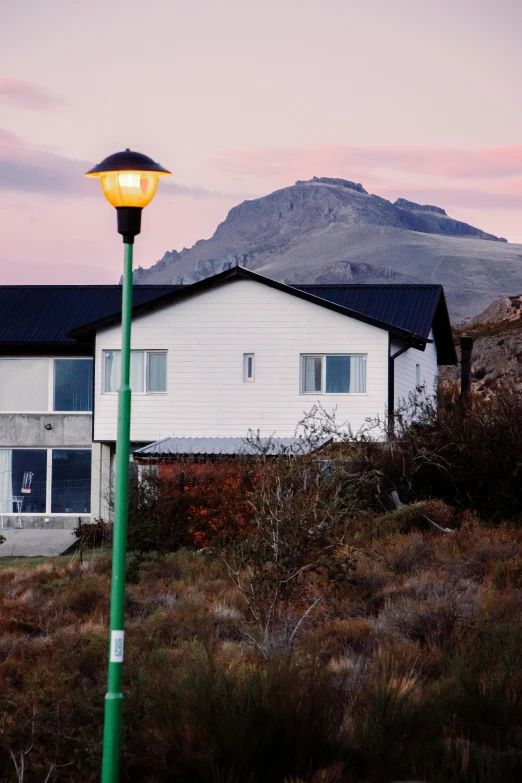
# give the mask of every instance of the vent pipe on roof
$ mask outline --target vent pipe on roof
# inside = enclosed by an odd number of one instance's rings
[[[463,334],[460,338],[461,360],[461,395],[465,395],[470,391],[471,385],[471,359],[473,343],[473,338]]]

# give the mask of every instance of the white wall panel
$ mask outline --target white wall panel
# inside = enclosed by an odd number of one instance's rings
[[[132,328],[132,348],[137,349],[167,349],[167,394],[132,395],[132,441],[149,442],[168,435],[244,436],[249,429],[260,430],[261,435],[290,436],[303,416],[318,401],[330,412],[336,409],[337,422],[349,421],[356,431],[368,416],[384,415],[387,397],[388,332],[253,281],[236,280],[135,319]],[[300,354],[315,353],[367,353],[367,393],[363,395],[300,395]],[[120,348],[120,326],[99,331],[96,342],[95,440],[110,441],[116,438],[117,395],[102,393],[101,350]],[[255,382],[243,383],[243,353],[255,353]]]
[[[438,369],[436,348],[434,342],[426,344],[425,352],[411,348],[395,360],[395,404],[396,408],[408,401],[409,395],[416,389],[416,365],[420,364],[420,384],[424,389],[427,395],[435,394]],[[391,340],[391,353],[394,353],[405,344]],[[429,336],[433,341],[433,332]]]

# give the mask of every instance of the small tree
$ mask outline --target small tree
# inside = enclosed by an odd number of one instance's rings
[[[333,582],[337,578],[346,576],[354,566],[355,552],[344,544],[345,529],[353,509],[354,495],[347,485],[347,475],[333,463],[313,455],[303,456],[284,455],[276,458],[260,457],[256,474],[257,482],[249,501],[253,511],[252,523],[245,534],[226,548],[222,554],[230,576],[245,600],[254,627],[250,639],[266,659],[276,644],[283,642],[291,647],[303,622],[324,595],[325,574]],[[288,610],[290,604],[301,607],[299,614],[290,617]],[[316,572],[317,579],[311,592],[309,572]]]

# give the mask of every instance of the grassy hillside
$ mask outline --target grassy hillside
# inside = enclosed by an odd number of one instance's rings
[[[224,481],[222,463],[210,506],[190,491],[190,464],[184,465],[185,499],[180,510],[178,477],[144,479],[133,498],[128,569],[123,780],[147,783],[386,783],[399,780],[425,780],[431,783],[493,783],[520,780],[522,773],[522,500],[520,490],[521,398],[509,388],[491,397],[472,395],[465,400],[444,392],[438,412],[421,405],[415,428],[400,427],[396,439],[378,444],[348,438],[319,456],[260,458],[248,468],[244,481]],[[1,561],[0,575],[0,782],[98,781],[106,670],[110,572],[109,550],[101,548],[81,564],[78,556],[28,563]],[[393,510],[387,508],[393,488],[407,505]],[[311,440],[318,435],[313,416],[303,423]],[[168,553],[166,544],[183,547]]]
[[[141,781],[387,781],[412,778],[433,781],[504,781],[518,779],[522,768],[522,534],[517,528],[486,528],[470,515],[463,516],[459,531],[451,535],[428,531],[393,532],[393,523],[376,519],[363,545],[354,536],[347,539],[338,567],[346,566],[349,577],[343,580],[323,572],[304,576],[297,596],[286,602],[273,627],[268,658],[262,656],[252,639],[259,631],[239,589],[233,585],[219,554],[184,552],[129,561],[124,780]],[[97,781],[98,777],[107,644],[109,559],[100,556],[85,563],[52,561],[34,567],[20,566],[0,570],[1,606],[0,659],[2,730],[0,734],[2,781],[17,781],[15,765],[25,758],[25,780]],[[317,594],[325,595],[301,625],[291,645],[288,636]]]

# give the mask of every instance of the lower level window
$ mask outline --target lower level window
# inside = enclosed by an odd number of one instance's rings
[[[0,449],[0,512],[8,514],[15,513],[46,513],[46,505],[47,449]]]
[[[91,474],[91,452],[87,450],[62,450],[54,449],[52,453],[52,466],[51,513],[90,513]]]
[[[302,355],[301,378],[301,393],[353,394],[366,392],[366,376],[367,356],[360,354],[350,354],[328,355]]]
[[[91,468],[91,451],[76,449],[0,449],[0,514],[19,514],[72,513],[81,514],[90,512]],[[51,476],[50,487],[48,481],[49,472]]]

